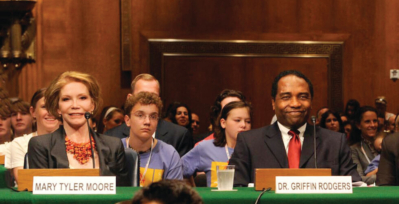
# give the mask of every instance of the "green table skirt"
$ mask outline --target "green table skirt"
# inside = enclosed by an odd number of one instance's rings
[[[353,194],[276,194],[273,192],[268,192],[263,195],[260,203],[302,203],[306,204],[315,203],[339,203],[343,204],[354,203],[359,203],[363,204],[368,203],[379,203],[383,204],[390,203],[399,203],[399,187],[367,187],[363,188],[353,188]],[[132,198],[135,192],[136,192],[140,189],[136,187],[117,187],[117,195],[34,195],[30,192],[15,192],[9,189],[0,189],[0,203],[14,204],[15,203],[30,203],[39,204],[55,203],[59,204],[70,203],[114,203]],[[210,204],[235,203],[239,204],[248,203],[254,203],[260,193],[252,188],[235,188],[239,190],[235,192],[215,192],[211,191],[211,188],[195,188],[197,192],[201,195],[206,204]]]
[[[7,169],[3,166],[5,165],[0,165],[0,190],[1,188],[5,188],[7,187],[6,180],[5,178],[7,173]]]

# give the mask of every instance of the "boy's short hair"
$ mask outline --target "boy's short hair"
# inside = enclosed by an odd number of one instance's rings
[[[27,102],[23,101],[23,100],[18,98],[18,99],[12,102],[11,113],[14,114],[18,112],[29,113],[30,104]]]
[[[139,103],[142,105],[149,105],[153,104],[157,106],[158,110],[158,113],[160,113],[162,109],[162,102],[160,98],[157,94],[148,92],[140,92],[140,93],[130,96],[127,100],[124,107],[125,107],[125,114],[129,116],[130,117],[133,107],[138,103]]]

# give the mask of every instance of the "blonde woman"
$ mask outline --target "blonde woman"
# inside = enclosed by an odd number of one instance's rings
[[[45,92],[45,98],[48,111],[58,119],[62,121],[62,127],[52,133],[37,137],[31,139],[28,146],[29,168],[69,168],[74,169],[99,168],[101,176],[117,176],[117,185],[125,185],[127,173],[125,166],[125,160],[124,147],[119,139],[99,134],[91,134],[86,123],[85,113],[88,112],[95,116],[100,103],[100,89],[97,80],[92,76],[88,74],[70,71],[72,72],[64,72],[53,81]],[[90,152],[93,147],[94,155]]]

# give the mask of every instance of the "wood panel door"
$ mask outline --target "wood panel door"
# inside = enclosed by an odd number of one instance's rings
[[[281,71],[293,69],[303,72],[313,83],[315,96],[313,102],[311,114],[316,115],[317,110],[321,107],[326,106],[339,111],[342,106],[342,43],[338,42],[279,42],[257,41],[246,42],[238,41],[191,41],[187,40],[149,39],[150,67],[151,73],[161,81],[161,96],[166,106],[175,101],[185,102],[194,113],[198,114],[201,120],[200,132],[205,132],[210,122],[209,115],[211,106],[216,98],[223,89],[233,89],[242,91],[253,106],[253,128],[258,128],[269,124],[274,114],[271,104],[271,88],[273,80]]]

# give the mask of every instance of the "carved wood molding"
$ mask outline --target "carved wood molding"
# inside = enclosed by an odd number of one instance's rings
[[[328,106],[336,110],[341,110],[343,106],[342,67],[343,65],[343,41],[255,41],[233,40],[196,40],[174,39],[149,39],[149,56],[150,72],[163,83],[164,79],[164,58],[170,56],[196,56],[200,57],[205,56],[240,57],[284,57],[307,58],[326,58],[328,61],[328,91]],[[165,92],[162,89],[161,93]]]

